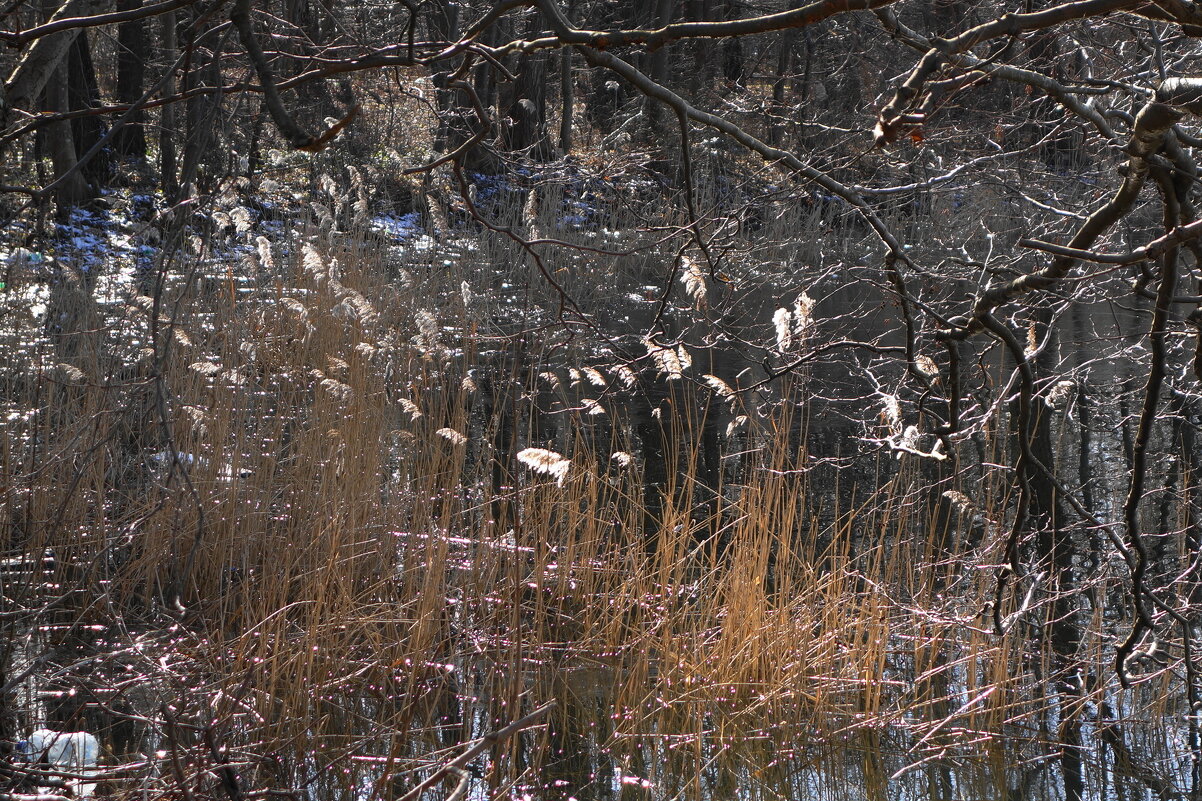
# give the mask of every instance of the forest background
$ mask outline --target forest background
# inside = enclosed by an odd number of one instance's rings
[[[1202,792],[1201,568],[1202,222],[1197,218],[1202,10],[1190,1],[669,0],[402,0],[396,3],[220,0],[15,0],[2,8],[0,388],[6,432],[0,452],[0,734],[4,801],[52,801],[70,790],[79,773],[21,762],[11,745],[35,728],[93,731],[103,744],[100,792],[146,799],[687,798],[1187,798]]]

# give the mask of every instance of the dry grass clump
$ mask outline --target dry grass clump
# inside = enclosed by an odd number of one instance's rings
[[[73,328],[33,345],[30,370],[8,364],[3,378],[10,408],[39,410],[18,420],[1,453],[8,554],[54,553],[62,595],[49,598],[33,576],[5,586],[11,626],[49,619],[104,624],[107,640],[83,645],[121,664],[130,687],[97,703],[141,728],[143,752],[162,751],[140,786],[153,793],[214,792],[223,759],[233,763],[243,787],[383,799],[400,797],[457,747],[553,699],[558,706],[546,726],[491,745],[479,779],[492,797],[529,788],[568,793],[778,797],[823,787],[835,799],[853,782],[877,798],[902,783],[918,788],[949,764],[976,767],[983,795],[1004,787],[1003,758],[1041,759],[1055,739],[1046,724],[1058,714],[1103,717],[1158,713],[1154,683],[1103,715],[1104,681],[1066,707],[1044,688],[1055,666],[1033,657],[1034,627],[995,637],[983,613],[994,586],[986,566],[1000,560],[995,521],[972,533],[972,515],[993,521],[1006,498],[984,485],[946,538],[927,536],[935,523],[915,459],[881,458],[869,489],[819,484],[806,448],[804,375],[768,413],[748,408],[699,347],[645,340],[645,369],[573,356],[563,341],[499,337],[483,310],[502,301],[503,288],[479,286],[478,263],[402,277],[361,239],[320,225],[277,242],[248,229],[259,270],[246,276],[187,260],[131,302],[112,338],[79,292]],[[816,304],[805,293],[775,321],[782,353],[810,335]],[[1101,619],[1095,620],[1082,645],[1084,670],[1105,664]],[[665,465],[631,432],[640,426],[663,435]],[[648,385],[662,391],[659,417],[637,410]],[[718,442],[717,486],[704,476],[707,442]],[[80,635],[67,629],[41,635],[49,652]],[[691,266],[682,277],[692,303],[704,300]],[[37,338],[15,323],[5,336]],[[100,692],[108,676],[80,684]]]

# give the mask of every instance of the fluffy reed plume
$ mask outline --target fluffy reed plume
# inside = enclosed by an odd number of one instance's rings
[[[309,205],[318,223],[319,234],[324,238],[329,236],[335,228],[336,222],[331,208],[325,204],[315,201],[311,201]]]
[[[606,388],[608,383],[603,374],[597,369],[590,367],[582,367],[581,371],[587,380],[594,386],[600,388]]]
[[[606,414],[606,410],[596,399],[584,398],[581,403],[587,414],[593,416],[600,416]]]
[[[568,476],[572,462],[556,452],[540,448],[526,448],[516,455],[517,460],[535,472],[555,478],[558,485],[563,486]]]
[[[683,344],[675,347],[659,345],[652,340],[648,339],[643,341],[648,353],[657,368],[658,372],[669,380],[678,380],[682,378],[684,371],[690,367],[692,362],[691,357]]]
[[[265,236],[259,235],[255,241],[260,265],[263,269],[274,272],[276,268],[271,242]]]
[[[357,230],[361,230],[367,225],[369,214],[369,196],[367,183],[361,171],[353,166],[347,166],[347,172],[350,178],[351,188],[355,198],[352,207],[354,214],[352,225]]]
[[[777,350],[780,354],[791,351],[797,343],[805,339],[808,335],[813,322],[813,311],[816,301],[803,291],[794,302],[794,307],[792,311],[783,307],[777,309],[774,313],[772,322],[775,333]]]
[[[680,281],[683,285],[686,293],[694,302],[696,308],[700,309],[705,307],[707,299],[707,289],[705,273],[699,263],[689,255],[685,254],[681,258],[681,270]]]
[[[239,206],[232,209],[229,216],[233,223],[236,232],[240,234],[245,234],[250,232],[254,225],[254,218],[250,211],[244,207]]]
[[[354,395],[353,389],[348,385],[342,382],[332,378],[326,378],[321,381],[319,386],[334,399],[337,403],[345,405],[350,402]],[[442,430],[438,433],[442,434]]]
[[[1062,409],[1067,403],[1076,387],[1076,381],[1066,379],[1056,382],[1048,392],[1045,402],[1048,407],[1055,409]]]
[[[885,442],[895,451],[895,456],[899,461],[906,454],[942,461],[947,459],[942,440],[936,440],[933,447],[928,451],[920,450],[920,440],[922,436],[917,426],[911,425],[906,427],[901,433],[892,433]]]
[[[245,372],[239,368],[232,368],[221,371],[219,375],[220,382],[229,388],[240,387],[248,383],[248,378]]]
[[[886,424],[891,431],[895,433],[902,433],[901,424],[902,414],[899,398],[894,394],[881,393],[882,411],[882,416]]]
[[[196,436],[202,438],[208,435],[208,416],[204,410],[193,405],[183,405],[180,409],[182,415],[191,422],[191,433]]]
[[[792,315],[788,308],[777,308],[773,316],[773,325],[775,330],[777,350],[782,353],[791,351],[793,343],[793,336]]]
[[[308,321],[308,310],[302,302],[294,298],[288,297],[284,297],[279,300],[280,307],[299,320]]]
[[[337,183],[332,176],[327,173],[322,173],[318,179],[318,188],[329,196],[332,200],[336,200],[341,194],[340,190]]]
[[[439,429],[435,432],[438,436],[442,437],[456,446],[460,446],[464,445],[468,442],[468,438],[463,434],[449,427],[444,427]]]
[[[350,367],[346,360],[331,354],[327,354],[326,359],[327,371],[341,380],[345,380]]]
[[[54,365],[46,371],[47,376],[54,380],[65,383],[81,383],[86,380],[87,374],[80,368],[74,365],[67,363],[59,363]]]
[[[316,285],[323,285],[328,278],[325,261],[314,245],[310,242],[305,242],[302,246],[302,266]]]
[[[622,451],[618,451],[611,454],[611,460],[618,464],[622,468],[628,467],[634,462],[634,457],[629,453]]]
[[[633,388],[637,382],[637,377],[634,371],[628,365],[622,364],[612,368],[613,372],[624,388],[629,389]]]
[[[542,238],[542,233],[538,219],[538,203],[537,190],[532,188],[526,193],[526,200],[522,210],[522,219],[525,226],[526,226],[527,238],[533,240]]]
[[[959,513],[969,513],[975,511],[975,506],[969,497],[963,493],[955,490],[947,490],[942,494],[953,506]]]
[[[376,322],[378,315],[374,306],[361,293],[343,286],[342,294],[344,298],[330,311],[333,315],[342,319],[359,323],[363,325],[370,325]]]
[[[132,308],[139,310],[147,314],[152,313],[155,305],[154,299],[150,297],[142,295],[134,295],[127,300],[127,304]]]
[[[221,373],[223,368],[219,364],[209,361],[198,361],[188,365],[189,369],[198,374],[207,378],[212,378]]]
[[[397,401],[398,405],[408,414],[412,420],[416,420],[422,417],[422,413],[416,403],[406,398],[399,398]]]
[[[794,331],[798,338],[803,338],[808,335],[809,329],[813,321],[813,310],[816,304],[815,300],[804,291],[795,299],[793,315]]]
[[[426,356],[430,356],[441,350],[440,336],[441,332],[437,320],[433,314],[425,310],[421,310],[415,314],[414,319],[418,332],[415,342]]]
[[[702,377],[706,384],[722,399],[733,399],[735,396],[735,392],[724,380],[717,376],[710,374],[704,374]]]
[[[918,371],[929,378],[936,378],[939,374],[939,368],[932,358],[924,354],[918,354],[915,359],[915,365]]]
[[[745,415],[738,415],[728,423],[725,433],[728,439],[731,437],[748,422],[748,417]]]

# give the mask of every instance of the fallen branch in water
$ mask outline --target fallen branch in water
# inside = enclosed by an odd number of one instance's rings
[[[459,796],[461,790],[466,788],[465,766],[480,753],[490,746],[506,739],[516,733],[533,726],[555,706],[555,701],[550,701],[539,707],[527,715],[477,740],[460,755],[437,769],[427,778],[402,797],[399,801],[415,801],[429,788],[450,774],[455,774],[460,777],[460,786],[453,795]]]

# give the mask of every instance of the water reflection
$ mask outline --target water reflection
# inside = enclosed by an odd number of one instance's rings
[[[110,781],[115,792],[177,797],[198,793],[303,799],[400,800],[458,755],[474,753],[462,770],[424,790],[426,798],[481,798],[609,800],[1183,798],[1198,794],[1199,748],[1189,639],[1144,644],[1132,664],[1134,686],[1124,690],[1113,674],[1114,649],[1126,632],[1123,567],[1094,528],[1071,531],[1078,557],[1052,582],[1045,565],[1011,578],[999,599],[1012,480],[992,454],[1006,447],[1003,402],[993,431],[964,444],[960,473],[858,448],[906,435],[849,415],[848,406],[881,405],[840,362],[784,379],[735,401],[715,395],[713,382],[672,377],[634,358],[620,361],[609,343],[573,343],[515,254],[490,241],[470,265],[417,241],[430,264],[361,263],[362,242],[320,241],[297,231],[292,261],[269,275],[204,261],[165,269],[156,288],[130,286],[123,270],[104,288],[78,274],[20,298],[45,301],[53,326],[6,309],[0,367],[8,436],[4,458],[6,680],[22,691],[5,738],[51,723],[97,732],[112,762],[142,766]],[[581,269],[614,271],[594,301],[598,320],[641,334],[659,312],[643,291],[657,265],[581,258]],[[767,368],[678,315],[660,331],[721,386],[757,384]],[[884,325],[871,299],[840,288],[822,302],[840,305],[841,328]],[[517,458],[527,447],[557,454],[572,467],[548,477]],[[549,717],[518,733],[486,739],[551,700]],[[749,319],[776,301],[768,283],[737,307]],[[952,508],[943,484],[973,491],[976,507]],[[829,378],[857,399],[842,406],[817,392]],[[1117,433],[1082,449],[1117,459]],[[54,563],[35,574],[29,555],[47,553]]]

